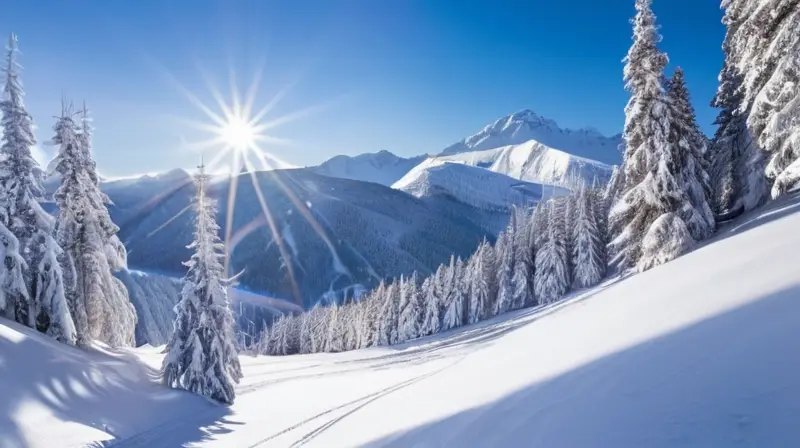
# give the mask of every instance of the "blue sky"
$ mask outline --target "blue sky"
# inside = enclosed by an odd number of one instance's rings
[[[95,155],[102,173],[113,176],[195,167],[199,155],[182,145],[209,137],[186,122],[210,122],[176,87],[175,80],[217,111],[202,72],[227,95],[231,71],[242,91],[246,89],[259,66],[264,68],[256,109],[282,92],[286,92],[266,120],[307,111],[269,132],[292,143],[268,146],[268,151],[297,166],[315,164],[335,154],[355,154],[385,149],[404,156],[439,151],[501,116],[527,107],[565,127],[592,126],[609,135],[620,132],[628,94],[622,89],[622,60],[630,44],[633,0],[574,0],[566,2],[544,0],[453,1],[449,0],[351,0],[241,1],[235,0],[70,2],[31,0],[17,3],[0,14],[0,32],[19,34],[28,106],[38,126],[37,136],[41,143],[49,139],[62,96],[88,103],[95,120]],[[712,134],[715,111],[708,106],[722,61],[721,44],[724,34],[717,0],[655,0],[655,6],[671,65],[683,66],[703,130]]]

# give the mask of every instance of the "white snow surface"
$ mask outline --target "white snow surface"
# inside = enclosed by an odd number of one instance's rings
[[[601,162],[577,156],[564,151],[547,146],[535,140],[530,140],[517,145],[505,146],[487,150],[467,152],[450,155],[437,156],[438,160],[461,163],[484,168],[497,173],[503,174],[512,178],[539,184],[568,186],[573,187],[578,183],[583,182],[590,186],[596,181],[599,184],[604,184],[610,179],[613,167]]]
[[[800,194],[796,193],[732,222],[710,243],[677,260],[632,277],[611,280],[550,307],[520,311],[459,330],[397,346],[344,353],[273,357],[241,357],[245,375],[233,407],[221,407],[186,392],[170,390],[154,383],[161,356],[156,348],[84,351],[56,343],[6,320],[0,320],[0,447],[102,446],[127,447],[217,446],[221,447],[354,446],[553,447],[800,446],[800,374],[800,281],[795,260],[800,243]]]
[[[502,174],[456,161],[450,162],[436,157],[423,161],[391,187],[421,198],[437,194],[448,194],[460,201],[473,206],[487,209],[496,208],[507,208],[513,205],[530,205],[534,204],[549,194],[564,194],[565,190],[561,189],[545,188],[540,185],[514,179]]]
[[[622,140],[621,134],[609,138],[592,128],[585,128],[576,130],[560,128],[553,120],[538,115],[534,112],[526,109],[496,120],[475,134],[445,149],[440,155],[448,155],[496,148],[505,146],[516,145],[532,140],[552,148],[556,148],[577,156],[599,161],[611,165],[619,164],[622,157],[620,147]]]

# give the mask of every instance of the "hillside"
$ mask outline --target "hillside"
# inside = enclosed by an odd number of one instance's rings
[[[322,176],[303,169],[257,173],[259,183],[280,239],[274,238],[248,173],[240,176],[234,209],[231,244],[233,273],[245,269],[240,281],[245,288],[279,298],[300,300],[308,307],[324,297],[351,295],[360,288],[374,286],[380,279],[418,271],[426,273],[448,259],[452,253],[464,256],[469,255],[484,237],[492,238],[507,222],[508,216],[502,213],[489,213],[448,197],[417,199],[403,192],[373,183]],[[186,172],[177,170],[164,175],[106,183],[101,186],[115,204],[110,209],[113,219],[120,227],[120,237],[128,249],[128,261],[131,268],[179,276],[185,271],[182,263],[190,256],[186,246],[191,240],[191,212],[188,207],[195,190]],[[226,177],[215,180],[210,193],[219,200],[219,223],[225,230],[230,182]],[[298,299],[291,281],[290,268],[300,294]],[[289,261],[281,256],[281,245]]]
[[[799,446],[796,423],[800,417],[800,356],[800,291],[794,259],[800,243],[800,194],[795,194],[733,222],[708,244],[673,262],[624,280],[614,279],[548,308],[526,310],[406,345],[337,354],[307,355],[276,358],[242,356],[245,376],[232,408],[219,407],[186,392],[168,390],[151,383],[161,355],[154,349],[79,352],[4,320],[0,320],[0,430],[2,446],[73,446],[117,439],[102,446],[126,447],[219,446],[269,447],[296,446],[489,446]]]
[[[596,161],[584,158],[550,147],[546,146],[535,140],[530,140],[520,144],[479,151],[474,151],[455,154],[438,156],[438,160],[461,163],[479,167],[520,180],[540,184],[570,186],[582,181],[590,185],[596,182],[600,184],[606,183],[610,179],[612,171],[612,166]]]
[[[448,162],[434,157],[421,163],[399,180],[391,187],[421,198],[429,197],[439,194],[449,195],[462,202],[479,208],[505,210],[512,206],[531,206],[550,195],[564,193],[561,189],[546,188],[541,185],[518,180],[492,171],[462,163]]]
[[[545,146],[558,149],[576,156],[598,161],[606,164],[613,165],[620,163],[622,154],[620,147],[622,143],[621,135],[607,137],[601,134],[596,129],[588,128],[575,130],[562,128],[554,121],[538,115],[530,110],[523,110],[498,119],[476,133],[445,149],[440,155],[452,155],[466,152],[479,151],[520,144],[533,140]]]

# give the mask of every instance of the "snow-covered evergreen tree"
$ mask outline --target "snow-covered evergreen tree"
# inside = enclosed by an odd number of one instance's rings
[[[113,258],[109,260],[109,248],[118,229],[111,219],[105,204],[110,202],[107,196],[99,190],[99,182],[89,148],[91,144],[88,114],[85,107],[82,116],[82,124],[79,128],[73,119],[72,106],[64,105],[64,109],[54,128],[55,134],[53,141],[59,145],[59,153],[51,165],[61,176],[61,184],[54,196],[58,210],[56,233],[58,242],[65,252],[60,258],[69,279],[68,295],[77,330],[79,342],[84,343],[91,339],[100,340],[112,346],[128,346],[133,344],[136,319],[136,313],[128,297],[128,293],[123,283],[111,274],[118,261]]]
[[[685,81],[684,74],[682,68],[677,68],[674,73],[668,85],[668,97],[671,108],[671,133],[670,140],[674,146],[673,151],[677,154],[679,167],[681,171],[679,181],[688,196],[689,200],[678,213],[686,224],[695,241],[699,241],[707,238],[713,233],[715,226],[715,220],[709,200],[712,194],[709,175],[706,168],[707,160],[706,148],[707,140],[698,127],[696,120],[696,116]]]
[[[187,247],[194,251],[189,261],[185,263],[188,268],[180,300],[175,309],[176,315],[173,334],[167,346],[162,368],[163,383],[171,387],[182,388],[211,398],[222,403],[233,403],[235,396],[234,386],[242,376],[233,333],[234,320],[227,296],[227,281],[223,277],[223,244],[218,235],[219,227],[215,221],[215,206],[213,200],[206,196],[206,186],[210,179],[202,165],[195,177],[197,191],[194,207],[196,213],[194,235],[194,241]]]
[[[573,285],[577,288],[584,288],[596,285],[601,281],[606,271],[605,260],[603,254],[603,242],[601,237],[596,214],[593,208],[591,191],[584,187],[579,192],[576,202],[576,220],[573,230],[572,266],[573,270]]]
[[[671,139],[671,110],[663,84],[667,56],[656,47],[660,39],[651,6],[651,0],[636,0],[637,15],[634,20],[634,42],[626,59],[625,84],[631,95],[626,111],[626,121],[624,135],[626,150],[622,166],[626,182],[624,193],[610,211],[609,222],[614,239],[609,243],[609,249],[614,259],[613,264],[619,269],[637,268],[643,270],[653,266],[653,260],[665,261],[681,254],[671,250],[676,247],[686,248],[692,241],[661,242],[664,253],[656,255],[654,247],[649,247],[647,260],[642,258],[642,244],[645,239],[656,244],[655,235],[670,234],[652,225],[658,221],[660,226],[672,225],[675,238],[683,238],[686,234],[680,231],[682,221],[678,213],[686,207],[692,207],[681,183],[680,158],[677,145]],[[665,219],[659,219],[664,215],[671,215]]]
[[[530,236],[527,230],[529,224],[527,220],[517,218],[516,227],[512,243],[513,249],[513,271],[511,280],[513,291],[510,309],[515,310],[520,309],[532,304],[534,302],[533,281],[533,267],[534,255],[531,250],[530,243]]]
[[[493,253],[493,248],[484,240],[476,251],[467,267],[471,270],[469,293],[469,318],[468,323],[472,324],[487,319],[491,304],[490,298],[491,296],[490,283],[494,276],[493,263],[492,259],[487,259],[488,255]]]
[[[398,313],[400,294],[399,282],[394,281],[386,287],[384,296],[382,299],[382,305],[379,326],[379,330],[378,345],[385,346],[392,345],[398,342]]]
[[[421,316],[424,312],[424,304],[417,284],[418,280],[416,271],[410,278],[404,281],[401,276],[401,298],[398,337],[399,342],[405,342],[416,338],[420,336],[420,326],[422,322]]]
[[[445,331],[462,326],[464,323],[463,319],[465,314],[466,300],[466,296],[464,292],[464,268],[462,259],[458,258],[454,264],[451,258],[451,265],[448,269],[447,281],[450,283],[447,292],[450,298],[447,302],[447,306],[442,323],[442,331]]]
[[[559,234],[561,230],[561,222],[558,216],[560,211],[555,200],[550,200],[546,208],[541,213],[547,216],[547,228],[542,230],[546,232],[541,244],[537,249],[535,257],[536,262],[534,278],[534,289],[540,304],[553,303],[563,296],[569,289],[569,278],[566,248],[562,238]]]
[[[439,298],[436,293],[435,279],[432,275],[424,280],[421,288],[421,292],[424,298],[425,308],[423,322],[420,331],[420,336],[425,336],[435,334],[441,330]]]
[[[35,142],[32,130],[32,119],[24,105],[22,84],[19,78],[20,67],[17,61],[18,48],[16,35],[11,34],[8,43],[5,71],[6,79],[3,98],[0,104],[3,131],[0,164],[0,217],[6,220],[3,224],[17,240],[24,263],[21,268],[26,293],[16,292],[22,289],[16,285],[5,291],[6,316],[30,327],[36,328],[63,342],[73,344],[77,339],[63,280],[63,273],[59,260],[63,253],[53,235],[54,219],[42,209],[38,200],[42,197],[41,172],[30,151]],[[14,262],[13,241],[4,242],[7,253],[6,262]],[[13,271],[18,268],[12,265],[5,268]],[[19,279],[6,278],[13,282]]]
[[[797,187],[800,182],[800,3],[793,0],[765,0],[747,19],[742,28],[747,44],[743,47],[745,98],[746,104],[752,104],[747,123],[751,134],[758,141],[758,146],[768,153],[765,173],[772,183],[771,195],[775,198]]]
[[[490,310],[493,316],[507,312],[511,309],[514,296],[513,274],[514,258],[514,250],[513,241],[514,237],[513,228],[513,213],[512,216],[512,222],[507,228],[505,232],[501,233],[495,246],[497,285],[497,294],[493,309]]]

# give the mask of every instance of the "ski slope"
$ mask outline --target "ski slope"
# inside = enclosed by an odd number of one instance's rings
[[[165,389],[153,383],[161,355],[153,348],[117,352],[100,347],[88,353],[65,347],[8,322],[0,320],[0,446],[227,447],[471,446],[484,447],[515,446],[537,447],[800,446],[800,286],[796,258],[800,244],[800,195],[795,194],[728,225],[712,242],[671,263],[625,279],[614,279],[548,308],[525,310],[456,331],[398,346],[345,353],[270,358],[242,356],[245,376],[232,408],[220,407],[187,393]]]

